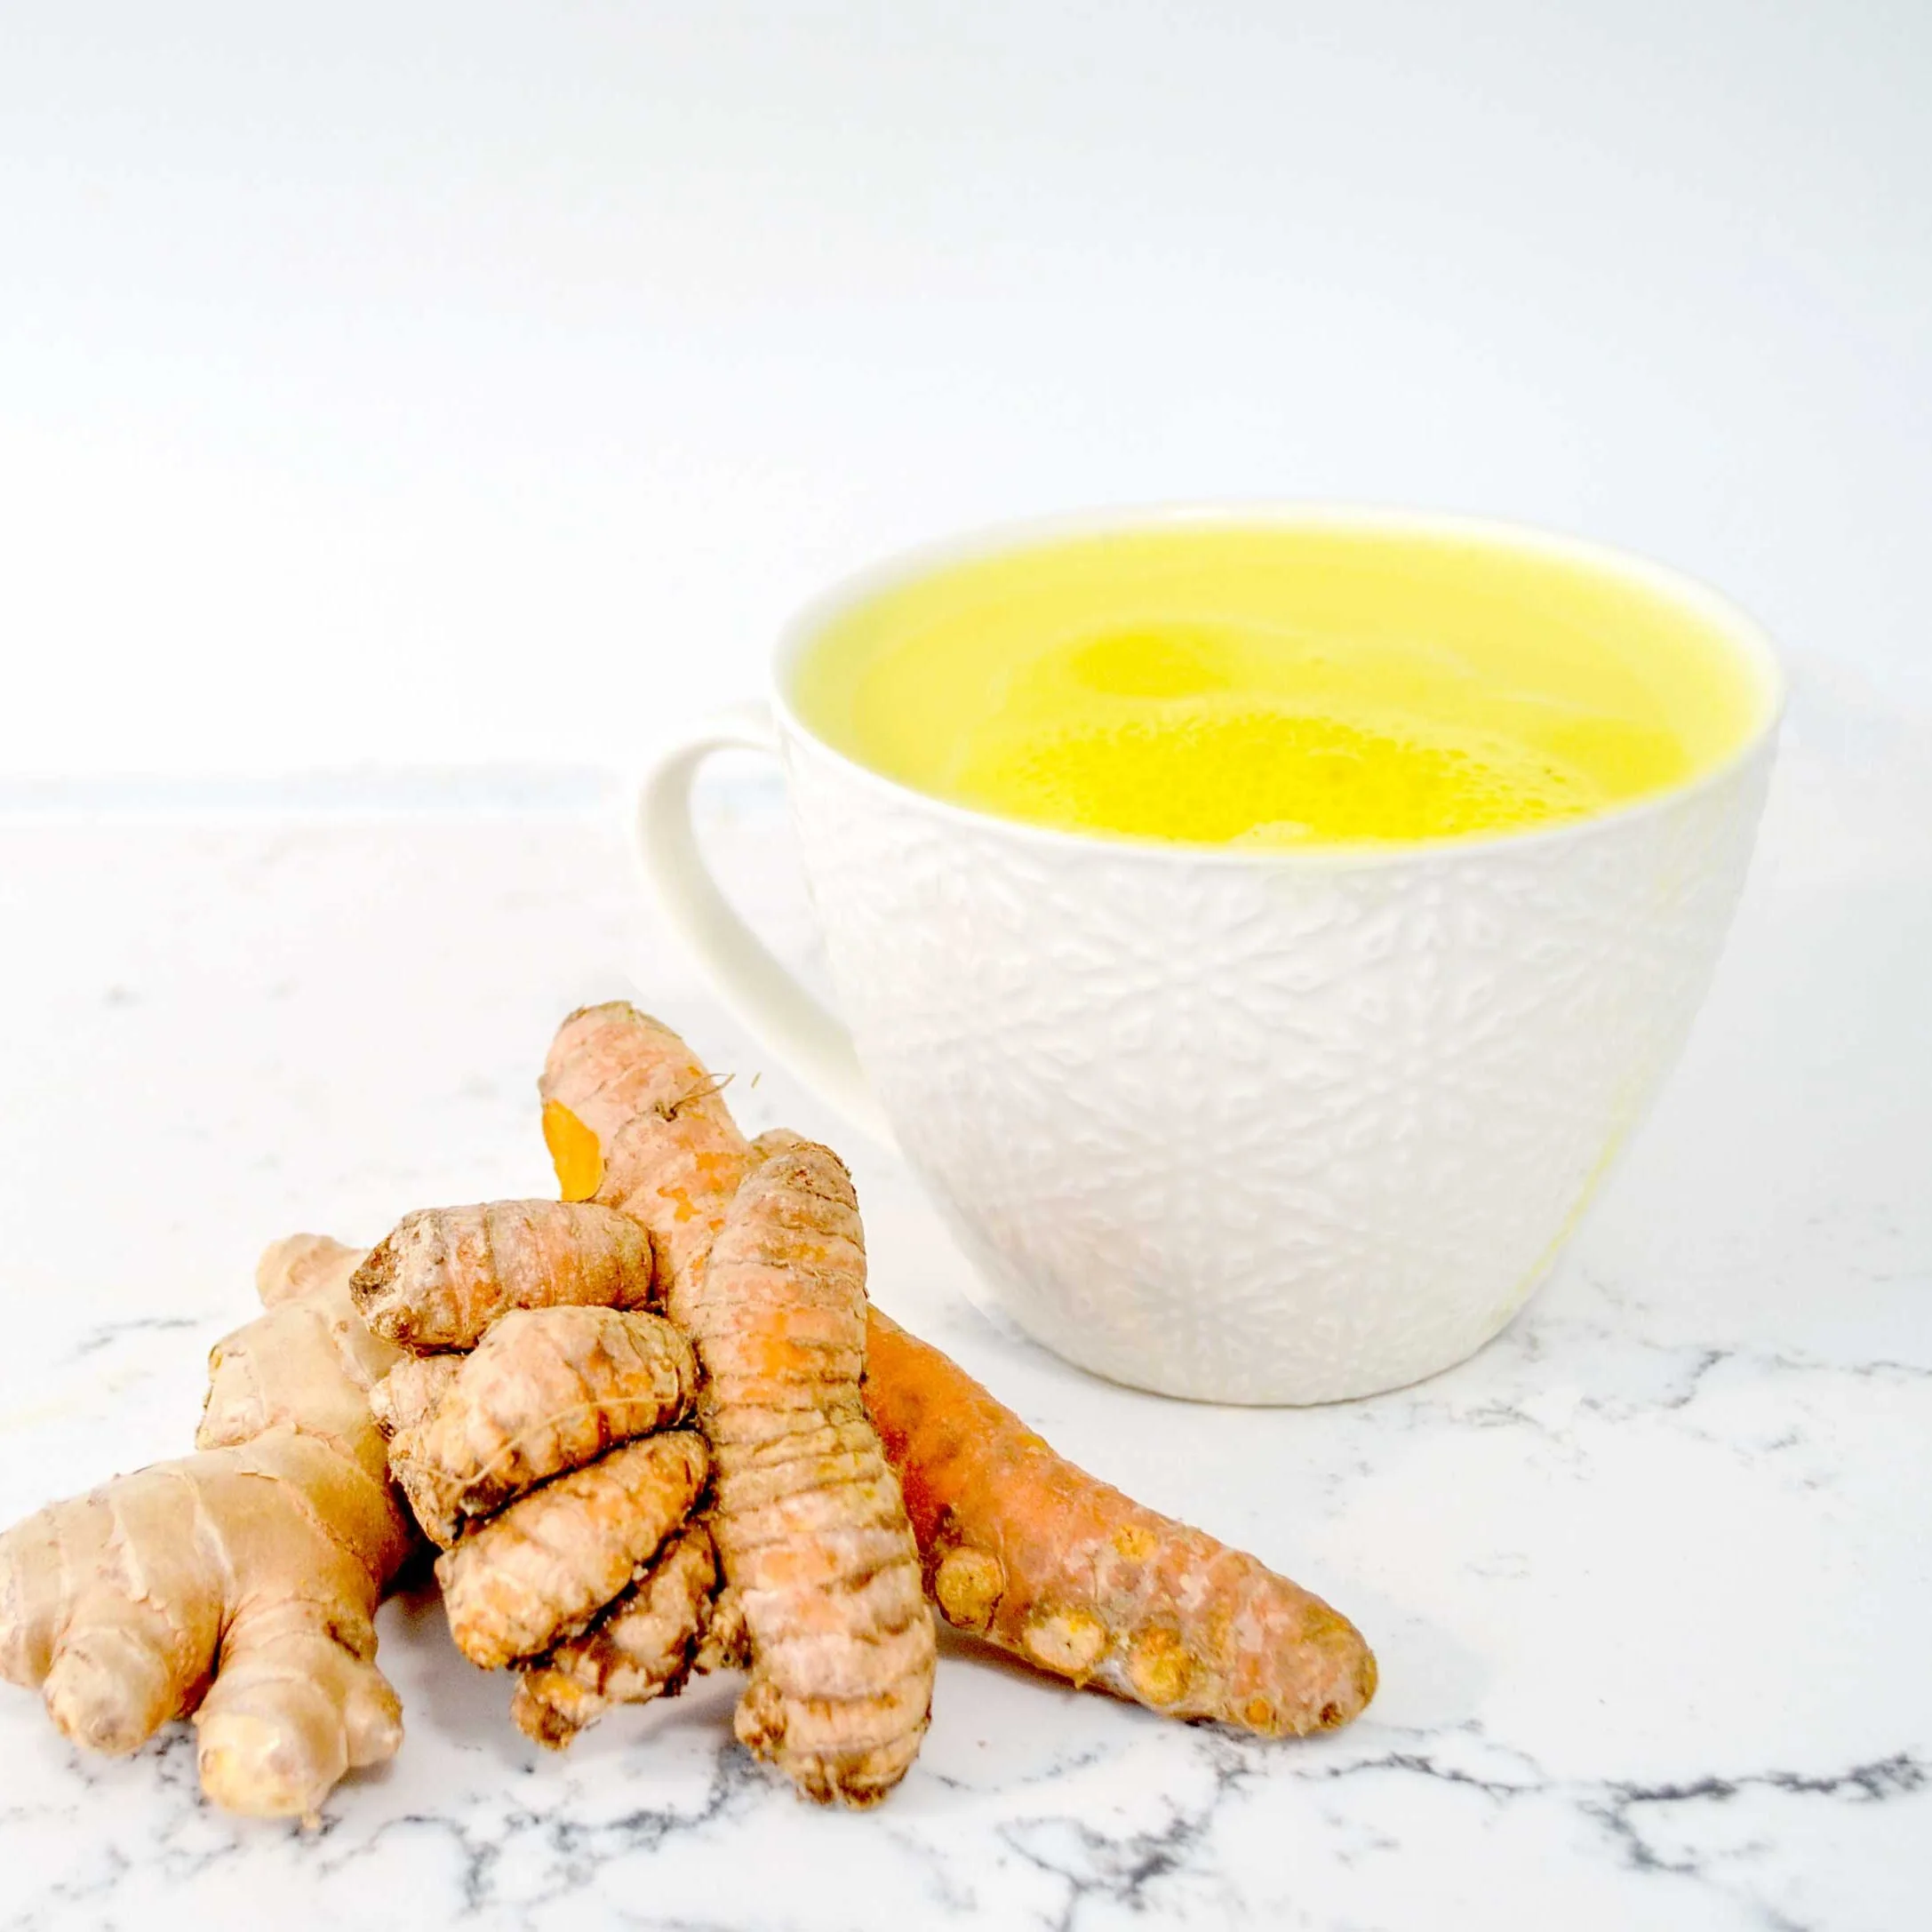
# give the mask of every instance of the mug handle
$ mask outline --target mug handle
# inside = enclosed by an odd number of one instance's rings
[[[691,808],[693,782],[702,763],[716,751],[739,748],[780,757],[780,740],[768,705],[749,702],[727,708],[690,728],[659,751],[637,785],[630,829],[646,886],[662,915],[701,968],[729,1010],[847,1121],[890,1150],[897,1141],[868,1085],[849,1033],[779,962],[724,898],[706,866],[695,837]]]

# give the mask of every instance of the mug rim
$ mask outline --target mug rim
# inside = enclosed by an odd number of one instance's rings
[[[1529,850],[1638,822],[1724,786],[1755,760],[1777,734],[1788,700],[1788,683],[1779,655],[1763,628],[1735,603],[1702,579],[1633,551],[1512,519],[1389,507],[1280,499],[1208,499],[1095,508],[1001,521],[902,549],[845,576],[798,610],[780,629],[767,670],[767,695],[784,738],[802,742],[858,783],[960,825],[1065,850],[1078,850],[1160,864],[1292,871],[1457,861],[1503,851]],[[1189,524],[1345,531],[1421,539],[1459,539],[1570,563],[1637,584],[1709,623],[1755,676],[1761,709],[1751,730],[1731,752],[1686,778],[1602,810],[1546,826],[1449,837],[1269,847],[1199,843],[1038,825],[950,800],[881,772],[831,744],[800,716],[786,689],[799,660],[833,623],[873,599],[950,566],[984,560],[1038,543]]]

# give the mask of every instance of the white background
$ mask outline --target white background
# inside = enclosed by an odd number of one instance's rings
[[[1932,697],[1924,554],[1932,495],[1932,10],[1920,0],[1690,0],[969,4],[100,4],[14,3],[0,17],[0,777],[282,774],[331,768],[622,762],[665,721],[753,688],[773,627],[797,601],[875,554],[962,524],[1082,503],[1209,495],[1339,497],[1514,515],[1652,551],[1724,587],[1771,625],[1809,679],[1851,685],[1867,713]]]

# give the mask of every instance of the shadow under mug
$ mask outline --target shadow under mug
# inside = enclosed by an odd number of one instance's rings
[[[1359,1396],[1410,1383],[1462,1361],[1501,1329],[1544,1277],[1678,1054],[1707,985],[1745,873],[1773,754],[1783,686],[1772,649],[1748,620],[1699,586],[1637,558],[1510,525],[1391,513],[1241,507],[1145,512],[1026,525],[903,558],[839,591],[794,622],[776,652],[770,699],[701,723],[661,752],[641,783],[635,825],[644,871],[662,909],[738,1018],[851,1122],[903,1153],[1002,1312],[1043,1345],[1100,1376],[1174,1396],[1241,1403],[1310,1403]],[[1128,842],[1003,820],[918,792],[852,762],[803,723],[791,700],[795,667],[842,614],[930,571],[1042,540],[1183,520],[1367,530],[1399,539],[1495,544],[1635,581],[1722,636],[1755,695],[1754,724],[1736,752],[1671,790],[1541,831],[1397,846],[1260,850]],[[691,784],[705,758],[726,747],[779,757],[843,1025],[798,984],[724,901],[700,861],[690,819]]]

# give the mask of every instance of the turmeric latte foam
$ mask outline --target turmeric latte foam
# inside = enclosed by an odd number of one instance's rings
[[[1475,534],[1185,521],[1049,541],[946,566],[850,606],[818,637],[797,671],[793,695],[803,722],[848,757],[914,787],[971,808],[1063,830],[1200,844],[1297,846],[1449,839],[1529,829],[1601,811],[1686,781],[1741,747],[1755,726],[1759,698],[1720,635],[1685,604],[1580,556],[1509,546]]]

